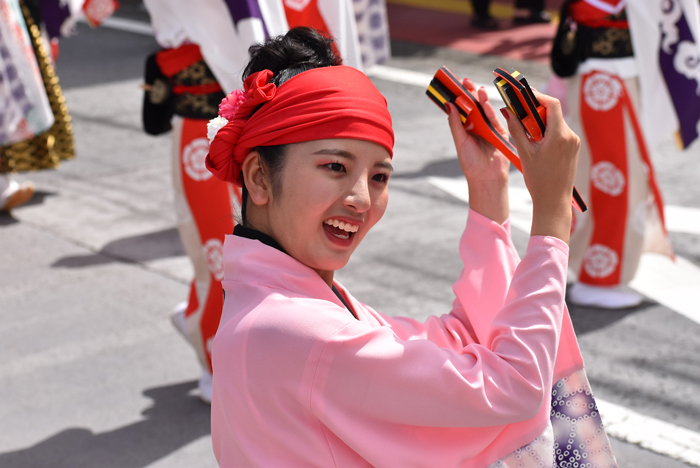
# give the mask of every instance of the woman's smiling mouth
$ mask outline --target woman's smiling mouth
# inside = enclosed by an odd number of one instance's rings
[[[357,232],[359,228],[359,225],[350,223],[333,218],[329,218],[323,222],[325,231],[330,234],[339,240],[349,240],[355,232]]]

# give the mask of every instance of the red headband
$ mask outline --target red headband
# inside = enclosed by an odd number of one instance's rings
[[[219,130],[211,143],[206,162],[207,168],[219,179],[241,186],[240,171],[241,165],[247,155],[256,147],[288,144],[321,139],[340,138],[364,140],[381,145],[393,156],[394,137],[391,120],[385,99],[367,77],[359,70],[346,66],[334,66],[313,69],[300,73],[278,87],[269,81],[274,74],[268,69],[250,75],[244,82],[245,94],[240,93],[240,106],[235,111],[235,116]]]

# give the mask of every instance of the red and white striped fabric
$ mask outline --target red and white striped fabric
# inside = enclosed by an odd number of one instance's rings
[[[634,278],[643,251],[652,251],[673,256],[673,252],[664,224],[663,201],[656,181],[647,143],[638,115],[639,103],[639,55],[645,55],[634,46],[633,50],[638,55],[619,58],[589,58],[579,65],[578,75],[568,81],[567,103],[569,108],[569,124],[582,140],[576,184],[581,194],[589,203],[589,212],[575,214],[570,245],[570,268],[577,273],[581,283],[597,286],[615,286],[627,283]],[[614,28],[627,29],[630,25],[625,16],[617,15],[627,8],[626,0],[581,0],[572,4],[570,12],[574,20],[593,28]],[[630,30],[633,39],[635,31]]]
[[[193,345],[203,369],[211,371],[211,343],[219,325],[223,303],[221,281],[223,277],[223,245],[224,235],[233,233],[234,221],[233,217],[234,205],[240,205],[240,196],[230,185],[215,179],[203,163],[209,149],[209,143],[206,137],[206,120],[175,117],[173,124],[174,139],[173,156],[173,179],[177,220],[181,241],[193,264],[195,276],[191,284],[188,305],[185,314],[188,341]]]
[[[589,212],[576,214],[570,245],[570,268],[577,272],[581,283],[600,286],[614,286],[631,281],[637,269],[642,250],[651,250],[672,255],[663,220],[663,204],[649,155],[636,113],[638,92],[636,79],[623,79],[613,74],[598,70],[573,78],[569,90],[570,119],[569,124],[582,140],[576,184],[582,195],[589,203]]]

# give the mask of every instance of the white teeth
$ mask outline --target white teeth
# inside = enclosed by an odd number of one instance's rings
[[[343,222],[336,219],[329,219],[324,221],[324,223],[338,228],[344,231],[351,233],[357,232],[359,226],[348,223]]]

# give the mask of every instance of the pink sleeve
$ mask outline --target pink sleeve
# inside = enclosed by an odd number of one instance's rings
[[[425,431],[431,428],[493,426],[527,420],[537,415],[551,390],[553,368],[563,315],[568,245],[557,239],[538,236],[531,238],[525,258],[516,269],[501,310],[495,313],[488,335],[482,344],[471,344],[458,350],[440,347],[430,340],[402,340],[388,327],[370,327],[360,322],[349,322],[330,337],[321,353],[313,379],[310,408],[335,434],[357,449],[386,451],[390,445],[376,446],[371,439],[387,441],[388,432],[401,430],[400,425],[424,426]]]
[[[494,317],[504,305],[509,288],[520,259],[510,237],[510,220],[501,225],[470,209],[466,228],[460,241],[459,250],[464,266],[463,272],[452,287],[456,297],[452,314],[458,314],[460,319],[469,323],[475,334],[478,342],[484,343]]]
[[[382,316],[383,323],[393,329],[397,335],[403,339],[428,339],[443,347],[457,349],[474,342],[482,342],[486,339],[494,316],[503,307],[510,282],[520,260],[510,237],[510,223],[499,224],[470,209],[465,230],[460,240],[459,251],[464,267],[453,287],[456,296],[450,314],[439,316],[432,316],[424,323],[408,318],[395,318]]]

